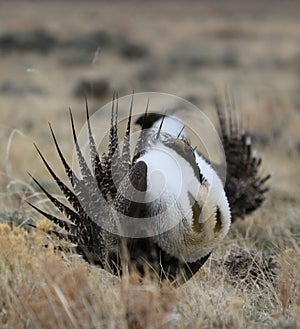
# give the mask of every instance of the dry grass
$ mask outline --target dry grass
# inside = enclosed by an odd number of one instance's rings
[[[45,231],[49,230],[49,223],[43,221],[38,223],[39,231],[29,233],[23,229],[4,224],[0,226],[1,318],[3,328],[100,328],[104,327],[119,328],[228,328],[270,328],[296,328],[299,323],[299,261],[299,252],[288,246],[273,256],[279,263],[271,269],[265,266],[268,256],[237,248],[239,241],[232,238],[214,254],[214,256],[192,280],[176,290],[167,283],[160,285],[145,278],[142,283],[138,277],[124,277],[120,280],[111,276],[104,271],[90,266],[76,257],[60,252],[55,252],[53,243]]]
[[[300,196],[299,167],[300,147],[299,130],[300,124],[299,99],[300,49],[298,40],[300,36],[299,5],[295,3],[291,6],[279,2],[260,4],[232,3],[227,5],[203,3],[190,5],[164,3],[160,4],[96,3],[33,3],[2,2],[0,14],[0,33],[12,31],[31,31],[40,26],[63,39],[103,29],[115,36],[124,34],[135,42],[146,44],[150,50],[149,57],[136,61],[126,60],[114,52],[103,51],[96,60],[86,61],[80,66],[64,66],[61,60],[66,54],[64,49],[58,49],[46,55],[15,52],[8,55],[1,54],[0,84],[7,80],[43,88],[43,94],[26,93],[21,95],[1,92],[0,171],[0,327],[5,328],[291,328],[300,328]],[[71,158],[72,144],[67,115],[67,107],[73,108],[78,126],[84,122],[83,101],[73,97],[74,86],[80,77],[101,77],[109,80],[112,87],[124,93],[157,90],[188,98],[210,114],[212,107],[211,99],[216,87],[229,85],[234,94],[246,128],[252,132],[258,149],[264,156],[264,170],[274,172],[269,198],[262,208],[244,221],[235,223],[227,237],[200,271],[191,281],[176,289],[165,283],[161,286],[147,279],[141,282],[133,276],[118,279],[66,252],[55,250],[56,241],[44,234],[49,224],[25,205],[24,199],[37,200],[44,209],[48,207],[25,173],[29,171],[55,192],[31,144],[35,140],[60,176],[63,170],[54,156],[47,125],[51,120],[66,155]],[[106,103],[106,98],[100,101],[90,100],[92,111]],[[34,231],[26,225],[32,222],[38,223],[40,231]]]

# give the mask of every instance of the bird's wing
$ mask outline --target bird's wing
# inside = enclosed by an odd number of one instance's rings
[[[265,198],[266,192],[270,189],[266,184],[271,175],[261,175],[259,171],[262,161],[261,157],[257,157],[252,148],[251,136],[243,131],[240,127],[236,114],[233,108],[225,111],[218,98],[216,101],[216,107],[220,128],[221,139],[225,153],[227,169],[226,176],[225,191],[231,208],[232,222],[239,218],[243,219],[244,217],[260,207]]]

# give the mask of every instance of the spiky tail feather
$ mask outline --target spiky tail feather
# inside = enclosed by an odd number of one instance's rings
[[[108,153],[100,157],[97,151],[90,123],[88,105],[86,100],[86,114],[88,127],[89,145],[92,171],[88,166],[79,146],[71,109],[70,114],[72,131],[80,172],[79,178],[73,171],[62,154],[51,125],[50,130],[57,152],[65,170],[72,189],[65,185],[52,169],[36,145],[37,151],[50,174],[73,209],[63,204],[49,193],[34,179],[50,201],[61,212],[65,214],[67,220],[59,218],[46,212],[31,204],[30,205],[44,216],[66,231],[66,236],[76,247],[77,253],[83,256],[87,261],[98,265],[116,274],[122,274],[122,263],[125,258],[130,261],[141,274],[145,273],[145,266],[154,271],[159,278],[165,278],[177,282],[179,273],[181,278],[188,279],[203,265],[209,255],[193,263],[185,263],[165,253],[151,238],[137,239],[124,239],[102,228],[101,220],[110,221],[114,226],[115,220],[110,207],[115,207],[122,214],[126,214],[134,208],[135,217],[139,217],[139,211],[144,211],[134,207],[129,200],[121,199],[118,193],[119,185],[127,174],[131,175],[138,174],[139,168],[135,164],[145,141],[146,136],[142,128],[132,161],[130,153],[130,130],[133,102],[133,98],[130,107],[129,114],[122,153],[119,149],[119,144],[117,128],[118,102],[114,93],[112,105],[111,122],[109,137]],[[238,122],[231,112],[227,113],[220,107],[220,103],[215,101],[221,129],[221,134],[227,161],[227,178],[225,188],[232,210],[233,220],[239,217],[243,217],[260,206],[268,189],[265,185],[270,176],[260,177],[258,173],[262,160],[253,155],[249,138],[245,133],[239,131]],[[146,118],[149,105],[148,101],[145,113]],[[115,202],[117,198],[123,202]]]
[[[221,106],[220,100],[216,97],[215,102],[220,128],[221,139],[225,153],[226,159],[227,170],[225,190],[231,208],[232,220],[233,223],[237,218],[243,218],[261,206],[265,199],[266,193],[270,188],[266,184],[272,175],[268,174],[261,176],[259,172],[262,160],[252,150],[251,136],[240,129],[235,110],[234,105],[230,105],[227,111]]]

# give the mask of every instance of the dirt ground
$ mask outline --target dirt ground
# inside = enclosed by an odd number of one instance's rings
[[[0,153],[0,235],[0,271],[1,275],[0,302],[0,323],[3,328],[251,328],[300,328],[300,182],[299,178],[300,142],[300,3],[293,1],[282,2],[278,1],[212,1],[115,2],[77,1],[54,2],[0,1]],[[85,123],[83,94],[87,94],[92,113],[109,102],[115,90],[122,96],[130,94],[134,89],[135,93],[146,92],[168,93],[188,100],[213,118],[213,99],[216,94],[223,95],[229,90],[235,101],[237,110],[246,130],[252,134],[255,147],[263,157],[263,172],[272,172],[271,190],[263,207],[243,221],[239,221],[233,225],[229,234],[207,263],[193,279],[177,289],[168,286],[158,287],[149,281],[141,284],[133,278],[117,279],[69,255],[62,255],[54,250],[54,243],[39,233],[29,233],[21,228],[29,221],[42,219],[25,204],[24,199],[38,200],[45,208],[49,206],[31,182],[27,170],[51,189],[53,185],[33,146],[33,142],[37,143],[57,173],[63,177],[63,169],[56,157],[47,122],[52,124],[67,158],[71,159],[73,147],[67,108],[72,108],[78,129]],[[101,128],[109,125],[104,114]],[[47,224],[43,222],[41,226],[44,231]],[[50,247],[45,249],[45,238]],[[18,227],[13,229],[5,223]]]

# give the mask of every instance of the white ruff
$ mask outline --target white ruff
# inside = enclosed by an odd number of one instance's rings
[[[217,173],[215,171],[207,161],[195,151],[196,161],[200,169],[200,171],[206,179],[209,184],[210,188],[208,197],[214,199],[222,214],[226,220],[223,224],[223,238],[227,234],[230,227],[231,221],[231,217],[229,205],[224,189],[223,184]]]
[[[145,202],[149,203],[153,203],[153,207],[164,205],[165,210],[158,215],[156,221],[158,235],[162,231],[168,230],[179,224],[183,217],[189,217],[190,213],[190,206],[187,191],[196,197],[199,191],[200,185],[190,164],[175,151],[168,147],[164,146],[161,142],[157,142],[154,146],[149,149],[138,161],[144,161],[147,166],[147,190],[145,194]]]
[[[158,140],[156,139],[157,131],[160,127],[161,119],[154,124],[148,136],[149,143],[146,152],[136,161],[144,161],[147,166],[147,189],[145,193],[145,202],[151,204],[150,215],[155,215],[154,224],[154,232],[158,233],[153,238],[164,251],[182,260],[192,262],[204,257],[215,248],[228,232],[231,220],[229,206],[222,182],[217,174],[201,155],[195,151],[195,161],[206,181],[202,185],[196,176],[191,164],[173,149],[164,145],[162,141],[171,138],[177,138],[183,127],[183,123],[176,119],[165,117]],[[202,210],[198,220],[203,226],[200,232],[194,229],[193,211],[190,196],[198,203]],[[216,231],[217,218],[216,213],[218,208],[220,212],[221,227]],[[183,132],[180,137],[185,137]]]

